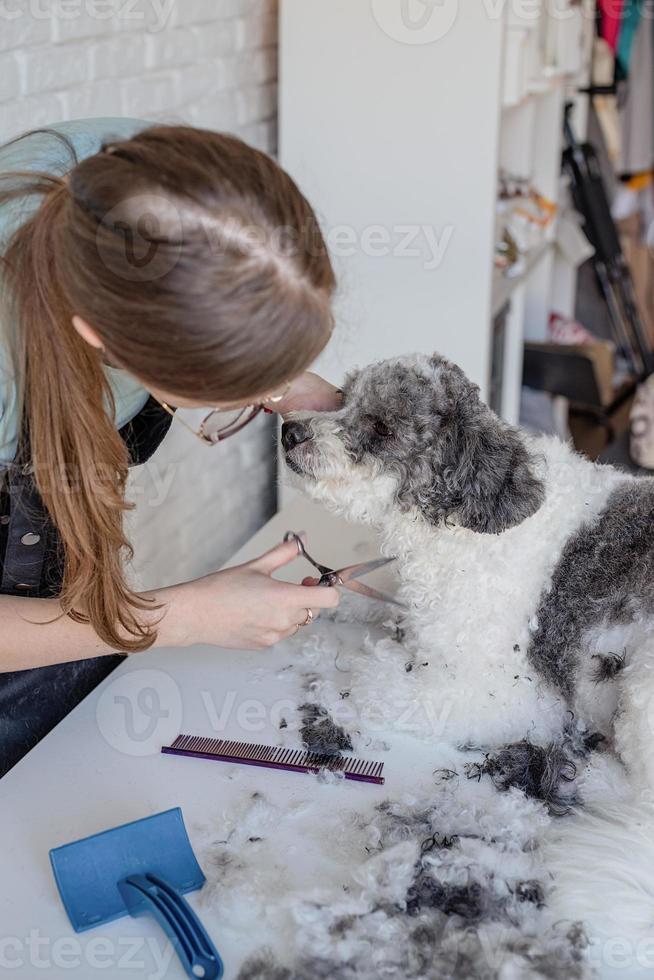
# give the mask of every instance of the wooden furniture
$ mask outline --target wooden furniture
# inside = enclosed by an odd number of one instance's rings
[[[615,378],[613,345],[603,341],[582,345],[567,345],[527,342],[524,349],[524,385],[568,399],[568,425],[575,447],[594,459],[616,438],[628,429],[629,414],[637,382],[629,377]]]

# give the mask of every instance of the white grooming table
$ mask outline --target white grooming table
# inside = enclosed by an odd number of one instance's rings
[[[193,826],[211,819],[218,828],[222,816],[257,790],[281,807],[319,798],[323,807],[363,807],[397,793],[429,785],[432,766],[428,751],[412,743],[409,767],[406,745],[396,737],[391,751],[384,754],[386,787],[346,782],[326,786],[311,776],[160,755],[160,744],[169,744],[179,731],[279,744],[279,713],[284,711],[284,667],[290,663],[292,649],[284,643],[270,652],[242,653],[206,647],[161,650],[133,656],[118,668],[0,782],[1,883],[0,890],[0,974],[18,978],[103,978],[175,980],[186,975],[153,919],[128,917],[75,936],[58,897],[48,858],[49,848],[175,806],[181,806],[193,844]],[[281,541],[285,530],[307,531],[309,551],[322,562],[340,566],[379,554],[371,532],[347,525],[300,498],[276,516],[237,554],[230,565],[254,557]],[[247,929],[230,924],[230,908],[207,922],[197,891],[187,898],[200,912],[225,962],[227,980],[235,976],[243,959],[261,945],[256,921]],[[286,848],[290,861],[320,867],[321,856],[306,849],[280,826],[280,848]],[[284,570],[287,579],[299,582],[311,569],[301,559]],[[389,586],[383,572],[370,579],[381,587]],[[276,666],[278,680],[270,681],[270,667]],[[364,626],[346,626],[350,630],[364,632]]]

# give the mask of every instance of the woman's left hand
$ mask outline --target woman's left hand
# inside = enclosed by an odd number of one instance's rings
[[[268,404],[270,408],[282,415],[298,411],[304,411],[325,412],[338,410],[342,403],[342,392],[319,376],[311,372],[305,372],[294,380],[288,392],[281,401]]]

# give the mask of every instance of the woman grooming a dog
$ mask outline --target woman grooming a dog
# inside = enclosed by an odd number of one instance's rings
[[[64,124],[31,133],[0,149],[0,234],[2,305],[0,316],[0,775],[6,771],[118,664],[117,650],[131,655],[152,647],[205,643],[236,649],[262,649],[294,633],[323,608],[337,605],[338,591],[277,582],[271,574],[297,556],[296,543],[284,544],[252,562],[187,583],[144,594],[131,590],[123,569],[130,548],[123,529],[128,466],[143,463],[157,450],[179,407],[206,407],[209,413],[194,434],[210,448],[238,431],[261,411],[328,410],[339,404],[336,389],[305,370],[330,339],[334,275],[315,216],[295,184],[270,158],[232,137],[185,127],[150,126],[130,120],[95,120]]]

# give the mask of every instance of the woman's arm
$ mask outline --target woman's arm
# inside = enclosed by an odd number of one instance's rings
[[[284,583],[271,578],[273,573],[297,557],[297,545],[292,541],[276,547],[256,560],[183,584],[144,594],[161,609],[146,614],[152,623],[159,622],[156,647],[180,647],[200,643],[233,649],[264,649],[293,634],[306,621],[308,608],[317,616],[321,609],[337,607],[340,597],[336,590]],[[103,644],[91,627],[62,616],[58,600],[0,596],[0,673],[99,656],[115,652]]]
[[[95,657],[115,652],[105,645],[89,625],[77,623],[68,617],[61,615],[61,608],[57,599],[24,598],[2,595],[0,599],[0,673]],[[159,628],[158,646],[176,645],[176,635],[173,597],[164,594],[175,591],[166,589],[158,593],[147,593],[158,603],[165,603],[166,609]],[[163,609],[150,617],[153,621],[164,612]]]

